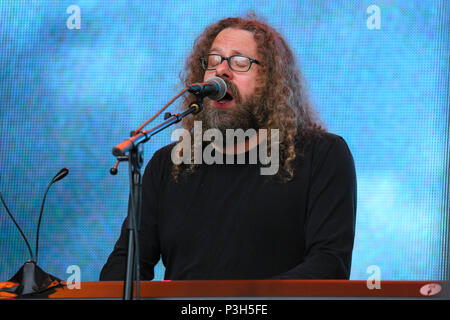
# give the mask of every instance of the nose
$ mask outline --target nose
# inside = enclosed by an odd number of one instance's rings
[[[216,76],[225,77],[229,79],[230,81],[233,77],[233,74],[231,69],[229,68],[228,61],[224,60],[223,59],[222,63],[216,66]]]

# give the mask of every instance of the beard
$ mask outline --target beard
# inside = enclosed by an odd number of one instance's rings
[[[256,113],[260,108],[263,102],[261,95],[255,94],[244,101],[243,100],[237,88],[227,79],[223,79],[232,93],[234,103],[234,107],[230,109],[221,109],[214,107],[209,99],[204,100],[204,110],[197,115],[197,119],[202,121],[203,130],[212,129],[218,129],[224,136],[227,129],[241,129],[245,131],[249,129],[253,129],[258,130],[263,126]]]

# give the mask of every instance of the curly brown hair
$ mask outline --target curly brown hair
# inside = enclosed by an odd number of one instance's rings
[[[302,75],[298,67],[294,56],[283,36],[267,24],[259,19],[254,14],[243,18],[229,18],[221,20],[209,26],[199,35],[195,41],[193,49],[180,76],[181,80],[185,86],[197,82],[203,82],[204,70],[199,62],[200,57],[208,53],[214,40],[221,31],[227,28],[234,28],[249,31],[253,34],[257,47],[259,59],[262,67],[260,75],[263,83],[261,102],[255,113],[258,118],[258,122],[263,124],[264,128],[279,129],[279,159],[280,169],[277,174],[284,182],[292,179],[294,175],[293,161],[297,158],[302,156],[305,148],[315,132],[325,131],[316,113],[311,106],[306,91]],[[195,172],[196,164],[188,165],[174,165],[172,174],[176,180],[182,172]],[[185,129],[192,133],[196,116],[184,118],[182,124]],[[185,96],[182,105],[182,109],[187,109],[196,98],[192,96]],[[270,134],[267,140],[270,147]]]

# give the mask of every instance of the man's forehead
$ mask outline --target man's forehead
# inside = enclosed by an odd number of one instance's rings
[[[228,28],[221,31],[216,37],[211,47],[210,52],[221,53],[219,54],[242,55],[247,55],[255,56],[257,53],[257,45],[252,33],[249,31],[238,29]]]

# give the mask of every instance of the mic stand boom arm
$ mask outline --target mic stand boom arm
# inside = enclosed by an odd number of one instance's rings
[[[192,113],[196,114],[202,110],[202,102],[199,100],[190,105],[189,109],[180,114],[173,115],[165,121],[157,126],[147,131],[131,132],[131,136],[130,138],[115,146],[112,151],[113,155],[117,157],[126,155],[125,154],[133,148],[142,143],[146,142],[154,135],[159,132],[176,123],[180,122],[183,118]]]
[[[197,96],[197,101],[191,103],[189,109],[179,114],[171,115],[168,119],[157,126],[147,131],[131,132],[131,137],[117,145],[112,150],[113,154],[118,160],[114,168],[111,169],[111,174],[117,174],[117,166],[120,161],[128,160],[129,164],[130,188],[130,192],[127,221],[128,239],[127,266],[124,287],[124,300],[131,300],[133,297],[133,284],[136,280],[136,298],[139,298],[139,283],[140,279],[139,260],[139,241],[138,236],[142,207],[142,180],[141,169],[143,165],[143,150],[142,145],[150,139],[155,134],[162,131],[172,125],[181,121],[182,119],[190,114],[195,114],[203,110],[202,97]],[[128,151],[128,156],[125,155]]]

